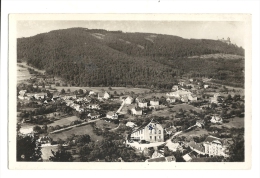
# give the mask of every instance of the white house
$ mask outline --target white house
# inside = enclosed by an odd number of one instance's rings
[[[93,91],[90,91],[89,94],[89,96],[97,94]]]
[[[177,91],[178,89],[178,85],[174,85],[172,88],[172,91]]]
[[[89,117],[92,119],[96,119],[100,117],[100,114],[95,112],[91,113],[89,113],[88,116]]]
[[[105,91],[104,93],[98,93],[98,98],[99,100],[108,99],[110,98],[110,94],[109,93]]]
[[[223,119],[221,117],[217,116],[212,116],[210,121],[213,123],[223,123]]]
[[[142,115],[142,109],[137,107],[135,107],[131,109],[132,114],[135,115]]]
[[[157,99],[151,99],[150,101],[150,105],[153,106],[159,106],[159,100]]]
[[[129,96],[124,100],[125,104],[132,104],[133,100],[134,99],[130,96]]]
[[[204,87],[204,89],[206,89],[210,86],[205,84]]]
[[[35,99],[38,99],[36,100],[41,99],[45,99],[43,98],[47,97],[47,93],[38,93],[34,95]]]
[[[111,111],[107,113],[106,116],[108,119],[118,119],[118,115],[114,112],[111,112]]]
[[[20,92],[19,90],[19,95],[22,96],[24,96],[27,91],[28,90],[21,90]]]
[[[138,102],[138,107],[142,108],[146,108],[147,106],[147,101],[144,99],[139,99]]]
[[[205,150],[205,154],[209,155],[210,156],[225,156],[223,144],[222,143],[223,141],[219,138],[212,136],[208,136],[203,143]]]
[[[97,104],[90,104],[86,107],[89,109],[95,109],[99,110],[100,108],[101,107]]]
[[[166,101],[170,103],[174,103],[176,100],[176,98],[174,97],[167,97]]]
[[[195,95],[189,94],[188,97],[189,100],[192,101],[197,101],[197,97]]]
[[[151,142],[163,142],[164,140],[164,134],[163,127],[156,121],[154,120],[152,120],[134,129],[131,134],[131,139],[140,140],[145,140]]]
[[[136,123],[131,122],[127,122],[126,125],[127,127],[131,127],[132,128],[138,125],[134,124]]]

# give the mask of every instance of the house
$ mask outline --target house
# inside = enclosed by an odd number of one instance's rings
[[[47,93],[38,93],[34,95],[35,99],[39,100],[40,99],[45,99],[43,98],[47,97]]]
[[[179,98],[190,95],[192,93],[190,91],[186,91],[184,88],[184,90],[180,90],[173,92],[167,93],[166,96],[172,97]]]
[[[90,104],[86,107],[89,109],[95,109],[99,110],[100,108],[101,107],[97,104]]]
[[[187,96],[183,96],[181,99],[182,102],[187,103],[189,101]]]
[[[189,79],[190,82],[194,82],[193,81],[192,77],[191,79]]]
[[[98,98],[99,100],[108,99],[111,97],[109,93],[105,91],[104,93],[98,93]]]
[[[25,97],[20,95],[17,97],[21,100],[24,100],[25,98]]]
[[[41,146],[50,146],[52,142],[52,139],[51,138],[47,136],[42,136],[44,137],[40,137],[38,140],[39,143],[41,143]]]
[[[210,86],[205,84],[204,87],[204,89],[206,89]]]
[[[125,104],[132,104],[132,103],[134,99],[130,96],[129,96],[125,98],[125,101],[124,99]]]
[[[135,115],[142,115],[142,109],[138,107],[135,107],[131,109],[132,114]]]
[[[212,116],[210,121],[213,123],[223,123],[223,119],[221,117],[217,116],[213,115],[215,116]]]
[[[144,162],[176,162],[176,158],[173,156],[170,156],[166,157],[161,157],[148,159]]]
[[[24,96],[27,91],[28,90],[21,90],[20,92],[19,90],[19,95],[22,96]]]
[[[127,127],[131,127],[132,128],[138,125],[134,124],[136,123],[131,122],[127,122],[126,125]]]
[[[162,125],[157,122],[158,121],[152,120],[151,120],[138,127],[133,129],[131,135],[130,134],[131,139],[138,140],[143,140],[151,142],[163,142],[164,140],[164,134]]]
[[[197,101],[197,97],[194,95],[190,94],[189,96],[188,94],[188,100],[193,101]]]
[[[205,120],[197,120],[196,122],[196,126],[201,127],[199,128],[203,128],[205,124],[204,121]]]
[[[150,100],[150,105],[153,106],[159,106],[159,100],[154,98]]]
[[[178,89],[178,85],[174,85],[172,88],[172,91],[177,91]]]
[[[166,134],[171,135],[176,132],[176,127],[174,126],[170,126],[172,127],[166,128],[164,129]]]
[[[93,91],[90,91],[89,94],[89,96],[97,94]]]
[[[151,157],[151,158],[155,158],[164,157],[164,154],[161,152],[157,150],[155,150]]]
[[[61,97],[63,98],[61,99],[66,100],[77,99],[77,96],[75,95],[66,95]]]
[[[146,108],[147,106],[147,101],[143,98],[141,99],[139,99],[138,102],[138,107],[142,108]]]
[[[219,138],[212,136],[208,136],[203,143],[203,145],[205,149],[205,154],[206,154],[210,156],[225,156],[225,154],[223,144],[223,140],[222,140]]]
[[[118,115],[114,112],[111,112],[111,111],[107,113],[106,116],[108,119],[118,119]]]
[[[188,153],[186,154],[181,158],[183,158],[185,162],[191,162],[192,159],[190,155]]]
[[[89,117],[92,119],[96,119],[100,117],[100,114],[96,112],[91,112],[93,113],[89,113],[88,116]]]
[[[176,99],[175,97],[169,97],[171,96],[167,97],[166,101],[169,103],[175,103]]]
[[[185,82],[180,82],[178,83],[180,86],[184,86],[185,84]]]

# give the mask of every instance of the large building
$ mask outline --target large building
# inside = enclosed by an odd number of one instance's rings
[[[222,156],[226,155],[224,153],[223,143],[221,143],[224,141],[219,138],[212,136],[208,136],[205,140],[203,144],[205,150],[205,154],[209,155],[210,156]]]
[[[134,128],[131,134],[131,139],[139,140],[143,140],[151,142],[163,142],[164,140],[164,136],[163,127],[157,121],[153,120],[150,121],[138,127]]]

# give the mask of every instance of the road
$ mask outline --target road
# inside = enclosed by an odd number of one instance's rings
[[[52,132],[49,133],[51,134],[59,132],[65,131],[68,129],[69,129],[82,125],[84,125],[95,122],[101,120],[99,119],[94,119],[96,120],[92,120],[87,122],[83,122],[83,123],[71,126],[57,130],[56,130]]]

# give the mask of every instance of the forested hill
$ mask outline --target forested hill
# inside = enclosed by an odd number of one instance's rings
[[[26,38],[21,38],[17,39],[17,60],[26,60],[28,64],[41,69],[45,69],[47,73],[62,77],[72,84],[80,86],[122,86],[129,85],[138,86],[143,85],[150,86],[152,85],[167,88],[171,86],[175,76],[189,75],[191,77],[201,76],[213,78],[225,82],[241,83],[243,77],[242,73],[244,64],[243,63],[244,49],[215,40],[197,39],[185,39],[180,37],[167,35],[144,33],[124,33],[120,31],[109,31],[96,29],[76,28],[69,28],[71,29],[57,30]],[[224,59],[198,59],[190,56],[197,56],[209,54],[219,54],[217,53],[239,55],[242,59],[220,61]]]

